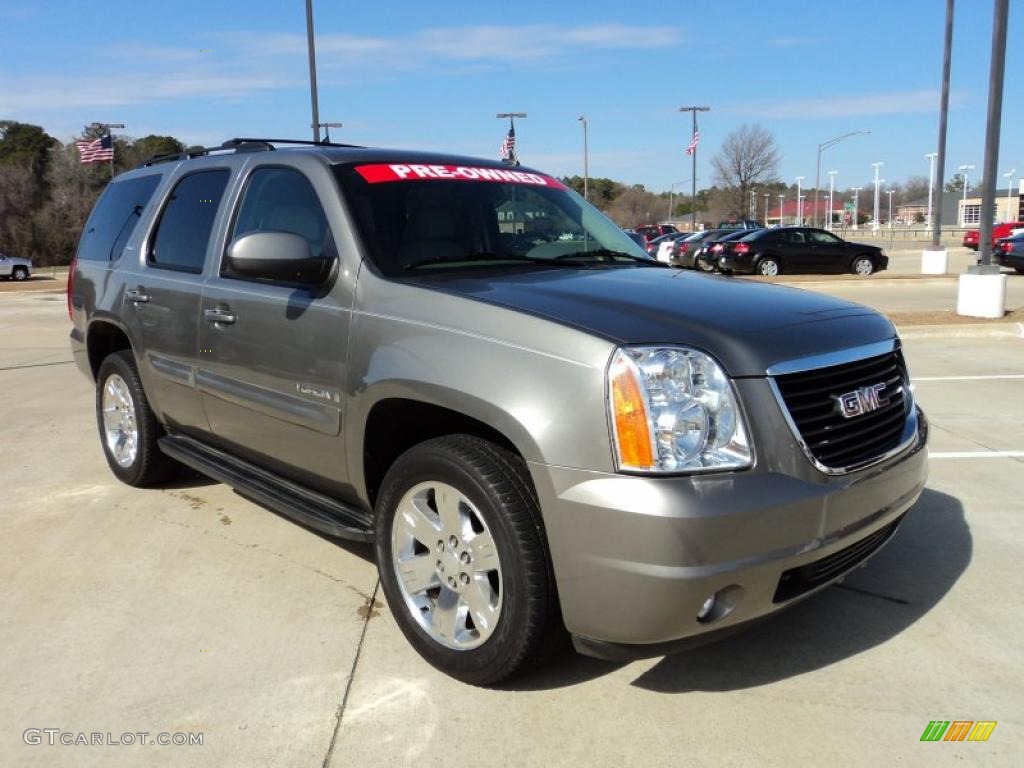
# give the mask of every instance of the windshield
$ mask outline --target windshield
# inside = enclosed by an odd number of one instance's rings
[[[394,277],[424,271],[533,265],[567,267],[580,264],[657,265],[629,236],[576,193],[553,178],[541,174],[513,169],[439,165],[376,164],[335,167],[335,172],[348,199],[359,230],[375,264],[386,275]]]

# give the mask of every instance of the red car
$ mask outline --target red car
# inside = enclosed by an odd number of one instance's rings
[[[648,246],[651,241],[663,235],[678,232],[677,228],[671,225],[663,224],[649,224],[635,227],[633,231],[643,235]]]
[[[1003,222],[1005,223],[994,224],[992,230],[992,244],[994,248],[998,240],[1012,236],[1013,229],[1024,228],[1024,222]],[[969,230],[964,232],[963,246],[972,250],[977,251],[979,247],[980,230]]]

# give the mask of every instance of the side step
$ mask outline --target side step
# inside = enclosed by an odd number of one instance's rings
[[[163,453],[203,474],[228,485],[245,495],[297,521],[328,535],[351,540],[370,542],[374,537],[372,516],[366,512],[304,487],[232,455],[194,439],[180,434],[169,434],[157,441]]]

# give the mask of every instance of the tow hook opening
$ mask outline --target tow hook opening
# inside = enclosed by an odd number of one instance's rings
[[[703,624],[709,624],[719,620],[730,614],[738,603],[743,591],[739,585],[730,585],[715,592],[706,599],[697,614],[697,622]]]

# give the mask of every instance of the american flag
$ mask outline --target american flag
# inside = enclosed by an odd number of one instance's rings
[[[699,130],[694,132],[693,138],[691,142],[685,150],[685,154],[690,155],[694,154],[695,151],[699,142],[700,135]]]
[[[515,134],[514,125],[511,125],[508,132],[501,145],[501,159],[509,159],[514,156],[515,144]]]
[[[113,161],[114,152],[111,136],[104,136],[93,140],[82,139],[75,142],[80,154],[80,162],[84,164],[99,162]]]

